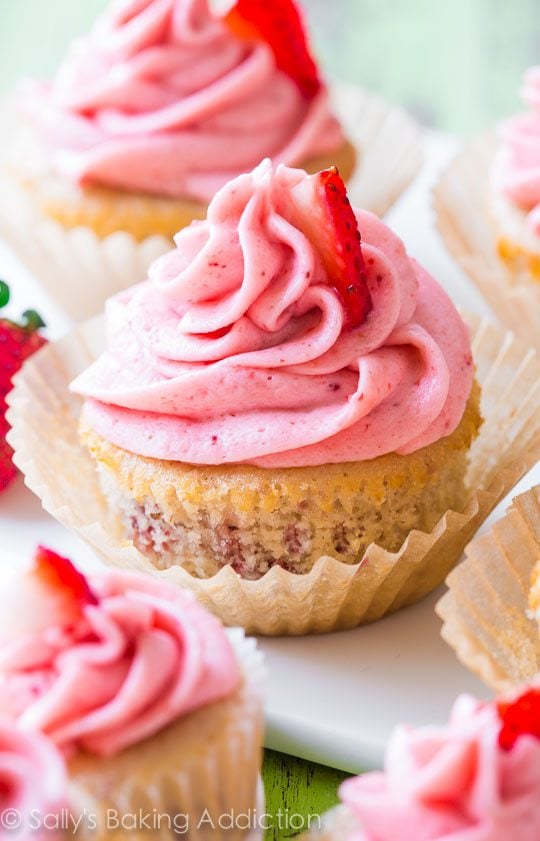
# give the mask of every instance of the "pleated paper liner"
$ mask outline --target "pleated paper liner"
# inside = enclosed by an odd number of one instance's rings
[[[78,534],[109,564],[140,570],[169,579],[194,591],[202,603],[229,625],[241,625],[251,633],[270,635],[315,633],[347,628],[370,622],[422,598],[442,583],[487,515],[536,461],[540,454],[540,417],[538,406],[540,387],[540,361],[538,356],[501,328],[471,315],[470,321],[478,379],[483,391],[481,408],[485,421],[471,451],[469,483],[472,494],[464,512],[447,511],[431,534],[413,530],[399,551],[393,554],[373,544],[359,563],[351,566],[330,557],[319,558],[310,574],[296,575],[276,566],[258,581],[245,581],[227,565],[211,579],[199,580],[180,567],[159,571],[125,538],[108,514],[92,460],[79,443],[77,430],[81,406],[80,398],[68,392],[68,383],[100,353],[105,343],[102,317],[86,323],[58,343],[46,347],[30,360],[18,376],[10,400],[11,442],[16,452],[15,461],[25,475],[28,486],[39,496],[46,510]]]
[[[361,833],[361,828],[358,820],[351,810],[342,803],[325,812],[322,816],[312,816],[309,825],[304,833],[297,837],[296,841],[350,841],[364,841],[364,837]]]
[[[41,214],[21,186],[4,172],[0,178],[0,234],[69,316],[76,320],[86,319],[102,311],[105,300],[113,294],[145,279],[150,263],[173,246],[172,240],[162,236],[154,236],[138,243],[128,232],[117,232],[101,240],[89,227],[66,228]],[[358,151],[359,164],[349,186],[352,203],[383,215],[415,176],[421,164],[419,127],[405,112],[358,88],[339,84],[332,89],[335,108],[345,128],[346,134]],[[1,132],[8,135],[3,145],[9,144],[9,131]]]
[[[445,640],[454,648],[459,659],[495,691],[504,691],[529,680],[540,672],[540,627],[528,614],[532,570],[540,558],[540,485],[515,498],[507,514],[486,533],[473,541],[466,549],[466,560],[451,573],[447,581],[449,589],[437,606],[437,611],[444,622],[442,633]]]
[[[69,759],[68,768],[72,812],[75,818],[83,817],[77,839],[133,841],[182,837],[195,841],[237,841],[255,837],[239,816],[255,814],[260,805],[260,771],[263,736],[263,685],[265,676],[262,657],[253,640],[246,640],[239,629],[231,629],[230,633],[244,673],[244,685],[230,697],[193,713],[146,740],[111,757],[100,758],[81,752]],[[229,819],[232,827],[225,832],[220,826],[220,821]],[[140,816],[147,816],[146,827]]]
[[[495,146],[495,139],[490,135],[477,138],[462,149],[442,174],[434,191],[434,203],[438,228],[449,251],[476,285],[500,321],[516,333],[521,340],[540,351],[540,284],[532,279],[528,282],[517,282],[497,253],[497,233],[489,213],[489,172]]]

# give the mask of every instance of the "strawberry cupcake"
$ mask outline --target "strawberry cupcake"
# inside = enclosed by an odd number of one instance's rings
[[[226,182],[267,158],[315,171],[336,163],[348,179],[355,167],[356,152],[332,112],[327,89],[309,49],[300,13],[294,0],[275,0],[267,5],[254,0],[239,0],[224,17],[211,12],[208,0],[114,0],[98,20],[89,35],[75,41],[52,83],[25,83],[19,95],[25,126],[10,157],[9,169],[25,204],[37,219],[55,221],[56,225],[43,228],[42,249],[55,249],[61,262],[60,242],[72,254],[64,235],[78,229],[73,243],[81,268],[80,284],[75,284],[73,269],[50,290],[74,316],[97,313],[108,295],[143,278],[149,261],[170,246],[173,235],[194,219],[204,218],[209,200]],[[28,251],[28,223],[21,241],[10,235],[10,219],[6,218],[7,235],[24,259]],[[101,293],[99,276],[106,272],[108,280]],[[83,291],[88,281],[92,286],[92,299]],[[10,199],[6,216],[14,212]]]
[[[346,780],[339,789],[342,805],[327,815],[322,829],[310,836],[328,841],[480,841],[507,841],[512,837],[524,841],[536,841],[540,836],[540,690],[535,686],[523,688],[511,698],[496,703],[482,704],[467,696],[461,696],[455,704],[448,725],[419,728],[397,727],[387,748],[384,771]]]
[[[227,632],[186,592],[135,574],[114,572],[87,580],[69,561],[42,547],[37,552],[32,565],[2,590],[0,618],[0,712],[26,734],[43,733],[66,756],[72,812],[91,818],[82,821],[81,837],[107,839],[111,816],[136,815],[140,809],[159,816],[180,831],[175,821],[189,821],[189,838],[221,838],[219,829],[208,829],[224,812],[243,813],[255,808],[262,737],[261,667],[258,657],[241,632]],[[132,828],[131,838],[143,838],[148,830]],[[232,830],[230,838],[243,838],[243,829]],[[209,820],[201,822],[207,809]]]
[[[532,67],[525,74],[521,92],[527,111],[502,122],[496,137],[494,132],[474,138],[463,146],[442,173],[434,191],[434,203],[439,230],[449,251],[474,283],[502,324],[506,325],[525,344],[540,351],[540,67]]]
[[[531,281],[540,282],[540,67],[534,67],[526,72],[521,93],[528,111],[505,122],[500,129],[500,141],[492,169],[492,210],[497,229],[497,243],[498,253],[517,283]]]
[[[467,328],[443,289],[406,253],[403,243],[373,214],[351,209],[343,182],[335,168],[312,175],[267,161],[224,187],[211,202],[206,222],[196,222],[176,236],[176,248],[151,266],[149,281],[112,299],[107,306],[107,351],[72,384],[72,390],[86,399],[80,434],[98,469],[111,518],[123,535],[129,537],[157,570],[181,566],[193,576],[208,580],[226,565],[244,579],[261,579],[275,566],[300,576],[311,571],[319,557],[330,556],[347,565],[358,563],[373,542],[391,552],[398,551],[413,529],[430,532],[448,509],[461,511],[467,502],[466,473],[469,448],[480,426],[479,397]],[[421,587],[437,587],[443,574],[435,561]],[[412,602],[423,591],[415,587]]]
[[[68,826],[66,819],[68,810],[68,788],[66,770],[62,755],[46,737],[39,733],[27,733],[13,727],[13,722],[2,718],[0,722],[0,841],[58,841],[69,836],[62,831]]]

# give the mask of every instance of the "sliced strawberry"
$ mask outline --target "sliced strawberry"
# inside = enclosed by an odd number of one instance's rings
[[[35,552],[33,574],[40,583],[45,587],[55,591],[57,595],[62,595],[71,603],[79,608],[88,604],[97,604],[97,598],[91,589],[86,578],[73,564],[69,559],[59,555],[52,550],[39,546]]]
[[[361,239],[356,217],[350,205],[345,185],[335,166],[300,181],[289,193],[289,205],[284,211],[291,222],[305,234],[319,252],[332,284],[342,299],[346,314],[346,328],[357,328],[364,322],[372,307],[361,246]]]
[[[82,618],[85,606],[94,604],[98,601],[83,574],[79,572],[69,560],[44,547],[37,547],[32,566],[25,574],[15,576],[0,591],[0,639],[11,639],[27,634],[38,633],[49,628],[73,626]]]
[[[294,0],[272,0],[266,3],[259,0],[238,0],[225,18],[231,30],[242,39],[251,40],[264,40],[274,52],[277,67],[295,81],[303,95],[308,99],[313,99],[322,87],[317,67],[308,47],[307,39],[300,12]]]
[[[4,318],[0,320],[0,492],[7,488],[15,477],[17,473],[12,461],[12,451],[5,439],[9,427],[5,419],[7,408],[6,398],[12,387],[13,377],[18,371],[26,360],[30,356],[44,345],[46,340],[38,331],[40,327],[44,326],[40,317],[34,311],[27,311],[23,316],[23,323],[19,324]],[[0,280],[0,309],[9,302],[9,288],[4,282]]]
[[[0,493],[8,487],[17,476],[17,470],[12,460],[13,450],[6,441],[6,437],[9,430],[9,424],[0,412]]]
[[[498,711],[502,724],[499,736],[499,745],[505,750],[510,750],[521,735],[531,735],[540,740],[540,688],[531,688],[516,699],[510,702],[498,704]]]

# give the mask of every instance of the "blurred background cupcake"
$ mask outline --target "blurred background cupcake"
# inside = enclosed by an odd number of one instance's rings
[[[443,173],[435,188],[434,197],[439,229],[448,248],[475,283],[501,321],[506,324],[533,347],[540,351],[540,67],[534,67],[525,72],[521,93],[528,112],[503,121],[498,130],[498,138],[485,134],[464,145]]]
[[[24,257],[34,224],[45,218],[55,222],[49,241],[61,266],[69,266],[70,277],[55,276],[52,291],[71,315],[89,315],[99,310],[105,298],[117,289],[143,279],[148,260],[167,247],[178,230],[204,215],[211,196],[230,178],[253,167],[265,156],[316,170],[335,163],[349,179],[355,167],[356,152],[333,115],[327,89],[309,51],[302,22],[294,0],[265,5],[241,0],[223,18],[212,11],[207,0],[116,0],[109,5],[86,36],[75,40],[51,83],[28,82],[20,88],[17,104],[27,128],[16,133],[7,167],[14,183],[24,188],[19,206],[27,209],[15,220],[20,236],[18,251]],[[75,264],[66,233],[75,229],[84,241],[84,252]],[[103,269],[114,253],[114,234],[120,234],[118,258],[123,260],[122,273]],[[3,202],[4,212],[12,219],[11,199]],[[98,276],[84,282],[84,271]]]
[[[3,200],[0,204],[0,231],[71,316],[81,318],[98,312],[107,296],[144,278],[149,262],[172,245],[172,235],[195,219],[203,218],[213,193],[234,176],[250,170],[265,157],[313,171],[335,164],[349,181],[363,152],[365,131],[376,149],[366,160],[367,171],[362,177],[375,210],[386,210],[415,173],[419,162],[417,131],[410,117],[388,116],[378,101],[367,109],[363,92],[345,92],[336,104],[348,123],[345,130],[336,116],[329,89],[313,59],[295,0],[280,0],[267,4],[241,0],[218,12],[205,0],[115,0],[101,13],[89,34],[74,40],[51,83],[27,82],[19,87],[16,104],[25,128],[11,130]]]
[[[314,827],[308,838],[324,841],[409,841],[442,841],[446,839],[505,839],[514,836],[522,841],[536,841],[540,832],[540,689],[537,684],[522,687],[510,696],[490,703],[481,703],[468,696],[460,696],[454,705],[447,725],[414,728],[402,725],[394,730],[386,751],[384,771],[371,773],[346,780],[339,789],[341,805],[323,817],[322,827]]]
[[[40,547],[26,570],[19,567],[1,591],[0,646],[0,709],[17,729],[44,734],[66,757],[71,812],[81,820],[77,838],[109,839],[112,813],[119,819],[143,813],[190,822],[186,827],[174,824],[166,836],[186,833],[193,839],[221,838],[220,815],[250,813],[257,805],[262,742],[262,667],[253,642],[245,639],[241,631],[226,631],[186,592],[137,574],[105,573],[87,580],[68,560]],[[148,826],[131,826],[130,838],[148,838]],[[247,827],[233,827],[229,836],[234,839],[243,838]]]
[[[540,67],[533,67],[525,73],[521,94],[528,111],[505,122],[500,129],[500,139],[491,170],[492,193],[492,209],[497,231],[497,246],[498,254],[508,267],[515,283],[540,282]]]

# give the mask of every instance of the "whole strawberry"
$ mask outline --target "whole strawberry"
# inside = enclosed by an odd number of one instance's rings
[[[13,377],[22,366],[26,359],[45,344],[46,340],[38,331],[45,326],[39,315],[33,311],[28,311],[23,314],[21,325],[5,318],[0,318],[0,492],[6,489],[16,476],[17,472],[12,460],[13,451],[6,441],[6,437],[9,427],[6,418],[7,405],[6,398],[12,388]],[[0,309],[8,303],[10,295],[9,288],[6,283],[0,280]]]

